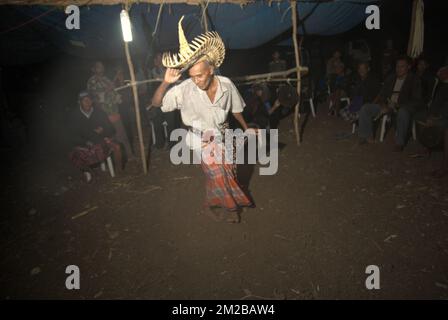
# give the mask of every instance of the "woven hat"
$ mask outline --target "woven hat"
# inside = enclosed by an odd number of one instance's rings
[[[182,23],[184,16],[178,21],[179,45],[179,53],[175,54],[171,54],[167,52],[163,53],[162,61],[163,65],[168,68],[180,69],[185,70],[197,63],[206,59],[213,64],[214,67],[218,67],[223,63],[225,55],[225,47],[221,38],[217,32],[207,32],[199,36],[195,37],[195,39],[189,43],[186,38],[182,27]]]

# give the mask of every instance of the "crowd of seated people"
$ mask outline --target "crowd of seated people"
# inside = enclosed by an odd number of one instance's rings
[[[405,56],[400,56],[396,59],[395,70],[385,78],[382,84],[371,70],[368,62],[359,62],[353,75],[347,73],[341,58],[341,52],[337,49],[327,63],[327,77],[331,92],[329,99],[334,113],[346,121],[358,123],[359,145],[367,145],[374,141],[374,133],[375,121],[387,116],[395,127],[395,142],[394,151],[403,151],[409,138],[412,125],[416,125],[419,141],[429,149],[433,149],[436,145],[447,153],[448,117],[448,83],[448,66],[440,69],[436,77],[430,71],[428,59],[421,58],[414,62]],[[106,77],[104,65],[97,61],[92,68],[92,75],[87,84],[87,92],[80,95],[79,106],[71,118],[74,147],[70,155],[73,164],[83,172],[87,172],[86,177],[91,181],[91,166],[103,161],[111,154],[119,168],[124,168],[125,160],[134,155],[133,138],[134,115],[132,106],[131,89],[126,89],[118,94],[113,88],[124,85],[125,74],[122,68],[118,67],[112,82]],[[255,84],[250,89],[245,99],[247,106],[244,111],[245,120],[258,128],[276,129],[280,120],[285,116],[286,108],[279,102],[278,91],[279,87],[265,84]],[[150,77],[157,78],[164,71],[160,63],[160,55],[156,55]],[[177,127],[174,114],[172,122],[169,115],[152,115],[152,119],[160,118],[156,125],[162,127],[162,121],[171,122],[170,131]],[[274,62],[281,65],[281,70],[287,67],[277,51],[273,54]],[[160,128],[157,128],[159,148],[165,143]],[[448,158],[445,154],[445,168],[437,172],[444,176],[448,170]],[[348,97],[349,104],[342,108],[341,97]],[[275,69],[272,62],[268,69]]]
[[[379,118],[383,115],[389,115],[393,117],[396,125],[395,142],[394,151],[402,151],[406,143],[411,122],[416,112],[424,108],[422,96],[422,88],[420,78],[411,72],[411,62],[409,58],[402,56],[397,59],[395,73],[386,78],[377,97],[374,99],[373,103],[364,104],[359,113],[359,126],[358,135],[360,139],[360,144],[365,144],[373,141],[373,121]]]
[[[72,143],[73,148],[70,157],[73,164],[84,173],[86,180],[90,182],[93,176],[92,167],[104,161],[108,156],[112,156],[119,174],[124,169],[127,162],[135,159],[134,136],[136,124],[134,102],[131,87],[121,89],[117,92],[116,88],[123,87],[127,84],[125,80],[129,78],[125,69],[120,65],[116,66],[110,78],[106,75],[106,69],[102,61],[95,61],[90,69],[92,73],[86,84],[86,88],[79,100],[79,107],[71,114],[68,120],[70,128],[69,139]],[[151,133],[150,143],[156,139],[158,149],[162,149],[166,144],[168,150],[172,145],[165,137],[165,127],[168,135],[179,126],[178,115],[174,112],[166,114],[153,114],[153,110],[147,111],[146,106],[154,86],[148,86],[144,84],[138,84],[137,91],[142,107],[141,116],[147,126],[153,126],[156,137],[152,137],[153,130],[146,130]],[[138,81],[163,77],[164,68],[161,64],[161,55],[156,53],[151,67],[146,74],[145,69],[141,66],[136,69],[136,76]]]
[[[370,70],[369,62],[360,62],[356,67],[357,73],[349,76],[345,71],[345,67],[340,51],[336,50],[327,63],[326,83],[329,88],[328,102],[332,113],[339,116],[346,121],[358,123],[359,145],[367,145],[374,142],[374,128],[379,126],[379,120],[388,119],[395,128],[395,140],[394,151],[402,152],[411,135],[411,129],[415,126],[415,132],[418,139],[427,149],[442,148],[445,153],[443,169],[437,170],[435,174],[439,176],[447,175],[448,169],[448,129],[448,95],[447,91],[448,67],[443,67],[437,72],[437,76],[431,72],[431,65],[425,56],[413,61],[406,56],[398,56],[394,53],[395,61],[395,68],[388,73],[383,69],[381,70],[384,77],[382,83]],[[348,98],[348,104],[341,108],[343,97]]]

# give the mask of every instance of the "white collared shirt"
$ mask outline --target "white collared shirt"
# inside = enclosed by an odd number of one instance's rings
[[[213,104],[210,100],[206,92],[202,90],[190,79],[188,79],[170,89],[166,94],[163,99],[161,110],[165,113],[179,109],[181,114],[182,120],[185,125],[201,131],[212,129],[219,130],[220,126],[227,120],[229,112],[236,113],[241,113],[245,106],[244,102],[236,87],[230,79],[222,76],[215,76],[218,81],[218,87]],[[187,135],[187,144],[192,148],[193,144],[191,131]]]

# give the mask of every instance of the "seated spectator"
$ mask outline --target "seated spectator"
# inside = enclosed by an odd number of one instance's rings
[[[360,144],[364,144],[372,141],[373,133],[373,120],[378,118],[383,114],[390,114],[396,116],[396,130],[394,151],[402,151],[408,136],[410,126],[413,115],[423,106],[422,97],[421,81],[417,76],[410,72],[411,63],[409,57],[399,57],[396,62],[395,75],[389,76],[385,81],[379,94],[375,99],[373,103],[363,105],[359,114],[359,132]]]
[[[347,96],[348,88],[348,78],[345,73],[345,68],[343,64],[336,65],[336,72],[334,75],[333,80],[330,84],[331,93],[329,97],[329,101],[332,107],[329,114],[335,115],[339,114],[341,105],[341,97]]]
[[[82,171],[85,175],[87,182],[90,182],[92,178],[91,166],[103,162],[112,152],[119,169],[123,169],[122,156],[120,146],[114,139],[114,135],[115,131],[105,112],[100,109],[93,106],[92,100],[87,92],[84,91],[79,94],[79,109],[75,110],[70,118],[71,134],[72,142],[74,147],[69,156],[73,165]]]
[[[393,73],[394,65],[395,62],[398,56],[398,54],[395,48],[394,49],[394,44],[392,39],[390,39],[386,41],[386,46],[383,50],[382,55],[381,68],[382,66],[382,80],[384,80]]]
[[[274,51],[272,55],[272,59],[273,59],[269,64],[269,72],[278,72],[285,71],[287,66],[286,65],[286,61],[280,58],[280,54],[279,51]]]
[[[362,62],[358,64],[357,74],[354,80],[353,86],[351,90],[350,99],[350,104],[341,110],[340,114],[343,119],[347,121],[353,122],[358,120],[359,112],[363,104],[372,103],[378,94],[380,87],[380,83],[374,76],[370,74],[370,68],[368,62]]]
[[[328,85],[329,85],[331,89],[333,87],[338,73],[340,73],[341,69],[345,69],[345,66],[342,60],[342,54],[340,50],[335,50],[331,58],[329,58],[326,64],[326,81]]]
[[[435,172],[436,176],[444,176],[448,174],[448,66],[447,66],[440,69],[437,74],[439,81],[430,106],[428,110],[423,110],[416,115],[417,130],[419,141],[429,150],[441,147],[444,149],[444,165],[442,169]]]
[[[429,65],[428,61],[424,58],[420,58],[417,63],[416,66],[416,70],[415,74],[420,78],[422,85],[422,98],[425,105],[427,105],[430,101],[431,96],[435,80],[435,76],[429,69]]]
[[[147,108],[148,112],[148,116],[149,120],[153,122],[155,134],[156,148],[161,149],[165,147],[169,149],[177,142],[173,141],[168,141],[172,131],[178,128],[180,124],[179,117],[179,113],[177,110],[169,112],[162,112],[160,108],[152,108],[152,104]],[[153,67],[149,73],[151,79],[163,79],[164,77],[166,68],[162,64],[162,53],[157,53],[153,60]],[[168,139],[165,139],[165,135],[164,122],[166,125]],[[158,87],[159,83],[155,83],[152,87],[153,91]]]
[[[93,100],[95,106],[101,108],[107,115],[115,130],[117,140],[124,145],[128,158],[132,156],[132,150],[124,127],[119,113],[118,106],[121,98],[119,94],[114,91],[114,83],[105,76],[105,69],[103,63],[99,61],[96,61],[92,68],[92,74],[87,83],[87,89]]]
[[[132,155],[135,156],[134,141],[135,118],[134,103],[132,93],[132,87],[127,88],[123,89],[119,92],[121,98],[118,102],[118,110],[130,144]],[[126,85],[125,80],[125,72],[123,66],[117,66],[114,81],[114,87],[121,87]]]
[[[256,84],[251,88],[247,102],[247,107],[243,110],[243,115],[247,123],[255,124],[258,127],[264,129],[269,129],[269,120],[270,112],[272,108],[269,99],[269,89],[266,85]]]

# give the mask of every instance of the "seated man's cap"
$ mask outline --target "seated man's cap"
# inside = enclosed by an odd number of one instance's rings
[[[88,92],[89,91],[84,90],[80,92],[78,97],[80,98],[78,99],[81,99],[85,97],[89,97],[90,96]]]

